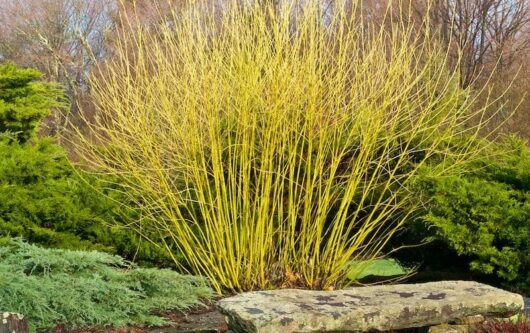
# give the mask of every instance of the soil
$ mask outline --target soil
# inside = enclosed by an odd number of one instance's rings
[[[198,307],[184,313],[180,312],[172,312],[160,314],[173,323],[169,326],[152,328],[152,327],[133,326],[120,328],[97,328],[72,330],[62,326],[58,326],[51,331],[51,333],[225,333],[229,330],[223,315],[217,311],[213,305],[205,307]]]

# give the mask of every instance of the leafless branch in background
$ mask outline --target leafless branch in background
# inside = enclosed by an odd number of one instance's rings
[[[413,1],[413,6],[419,15],[430,15],[432,26],[439,33],[441,38],[453,52],[455,59],[455,64],[458,63],[461,79],[461,86],[467,87],[482,74],[487,75],[493,70],[500,71],[510,68],[522,53],[528,51],[530,46],[530,36],[528,32],[530,21],[530,0],[424,0],[422,1]]]
[[[70,98],[73,114],[77,112],[78,102],[83,100],[87,92],[86,77],[94,63],[105,56],[105,37],[112,25],[111,13],[116,7],[114,3],[104,0],[0,0],[0,55],[1,59],[13,61],[22,66],[36,67],[44,73],[47,79],[57,81],[64,85]],[[62,123],[60,114],[55,116],[52,131],[58,130]]]
[[[187,1],[183,0],[89,0],[0,0],[0,60],[11,60],[22,66],[35,67],[43,71],[48,79],[61,82],[66,88],[72,103],[71,113],[75,118],[80,105],[90,112],[91,100],[86,79],[95,63],[112,56],[114,46],[113,41],[120,28],[118,11],[125,11],[137,22],[155,27],[168,19],[168,13],[172,10],[185,11]],[[364,16],[365,29],[382,24],[388,25],[397,24],[396,18],[405,19],[421,18],[417,21],[422,23],[427,15],[430,19],[429,29],[436,32],[450,52],[452,69],[459,71],[461,87],[472,88],[475,81],[479,84],[491,80],[491,87],[500,94],[515,79],[510,91],[503,100],[508,110],[515,108],[530,89],[530,60],[530,0],[351,0],[351,8],[334,8],[334,0],[322,0],[331,13],[337,10],[361,10],[354,12]],[[526,97],[511,122],[513,131],[530,138],[530,103]],[[228,0],[204,0],[203,3],[215,10],[222,11]],[[60,130],[65,118],[59,115],[49,123],[52,131]],[[275,2],[279,11],[286,0],[262,0]],[[390,4],[395,4],[396,12],[389,13]]]

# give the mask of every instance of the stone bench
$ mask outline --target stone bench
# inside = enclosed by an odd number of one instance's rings
[[[217,303],[220,312],[226,316],[230,329],[235,332],[271,333],[310,332],[352,332],[385,331],[430,326],[453,322],[462,318],[479,315],[499,317],[505,317],[522,311],[524,307],[522,296],[476,282],[458,281],[445,281],[428,283],[361,287],[334,291],[314,291],[287,289],[283,290],[250,292],[223,299]]]

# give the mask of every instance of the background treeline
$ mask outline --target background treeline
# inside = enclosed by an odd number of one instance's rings
[[[479,87],[485,95],[491,93],[499,98],[496,106],[502,105],[507,110],[497,116],[497,121],[491,124],[491,129],[502,123],[501,132],[516,133],[528,139],[530,135],[526,125],[530,120],[530,102],[523,98],[530,87],[530,66],[527,58],[530,47],[530,0],[484,0],[468,1],[446,0],[365,0],[360,7],[369,24],[395,24],[397,19],[423,22],[423,18],[429,17],[429,29],[437,33],[450,52],[454,64],[461,75],[460,84],[464,87]],[[67,118],[76,118],[78,111],[93,113],[87,78],[96,62],[112,56],[116,29],[122,23],[119,18],[124,12],[131,17],[139,17],[144,23],[154,25],[168,20],[168,10],[164,10],[165,5],[185,9],[187,1],[181,0],[156,1],[140,0],[135,1],[73,0],[0,0],[0,60],[11,60],[22,66],[35,67],[45,74],[47,80],[59,82],[67,88],[71,111],[67,114],[58,112],[49,118],[45,130],[54,133],[65,127]],[[208,0],[214,8],[222,8],[224,0]],[[387,9],[389,3],[399,9],[394,12],[390,20]],[[505,118],[522,102],[520,106],[510,120]],[[332,6],[334,1],[324,0],[323,6]],[[272,0],[280,9],[282,1]],[[510,92],[504,92],[510,86]]]

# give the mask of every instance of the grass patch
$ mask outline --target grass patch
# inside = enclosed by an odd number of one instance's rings
[[[28,319],[31,331],[46,329],[62,324],[70,328],[139,325],[158,326],[166,323],[165,319],[155,314],[160,311],[175,310],[184,310],[199,304],[212,296],[212,291],[204,279],[198,277],[183,275],[167,269],[151,269],[139,268],[119,257],[99,252],[76,251],[52,249],[46,249],[17,240],[8,240],[0,245],[0,298],[1,310],[23,313]]]

